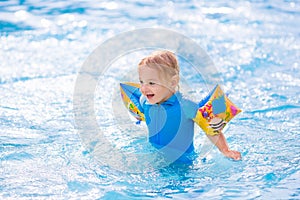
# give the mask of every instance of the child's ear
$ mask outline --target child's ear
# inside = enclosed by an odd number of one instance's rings
[[[174,75],[172,78],[172,87],[175,87],[173,88],[177,87],[177,86],[179,83],[179,76],[178,75]]]

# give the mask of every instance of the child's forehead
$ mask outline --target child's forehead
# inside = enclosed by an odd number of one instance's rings
[[[154,67],[150,66],[152,67],[145,65],[141,66],[138,68],[139,73],[144,74],[158,74],[159,72],[158,68]]]
[[[157,68],[145,66],[141,66],[140,68],[139,66],[138,72],[139,70],[139,74],[146,75],[152,75],[157,76],[160,72]]]
[[[139,78],[140,80],[149,81],[161,81],[166,79],[167,77],[163,75],[163,73],[157,69],[152,68],[148,67],[141,67],[143,68],[139,68]]]

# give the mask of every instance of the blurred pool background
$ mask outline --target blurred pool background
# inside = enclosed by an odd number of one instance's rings
[[[0,96],[0,199],[200,199],[300,199],[300,193],[300,73],[299,69],[300,47],[300,33],[299,28],[300,2],[287,0],[283,1],[276,0],[228,1],[224,2],[210,1],[126,1],[33,1],[0,1]],[[214,149],[205,159],[197,160],[194,165],[187,168],[170,167],[143,173],[123,173],[103,165],[92,157],[82,145],[76,129],[73,114],[73,94],[76,77],[84,61],[91,52],[104,41],[122,32],[146,27],[160,27],[176,31],[195,40],[209,55],[222,75],[222,81],[225,89],[230,92],[230,97],[244,112],[234,119],[226,134],[230,146],[242,152],[243,158],[242,162],[234,162],[225,158]],[[204,135],[196,136],[196,143],[203,144]],[[144,141],[146,136],[140,135],[134,142]],[[121,63],[126,66],[130,61],[123,59]],[[112,77],[107,77],[107,82],[114,81]],[[106,128],[112,131],[113,127]]]

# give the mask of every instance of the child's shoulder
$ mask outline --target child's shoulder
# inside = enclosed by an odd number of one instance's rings
[[[188,106],[198,106],[198,104],[189,98],[185,95],[179,92],[178,93],[178,98],[181,103],[182,104]]]
[[[181,94],[179,100],[182,108],[185,114],[190,118],[194,118],[198,109],[198,104],[187,97],[185,95]]]

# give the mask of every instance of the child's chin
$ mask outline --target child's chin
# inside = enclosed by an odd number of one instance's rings
[[[155,102],[150,100],[147,101],[151,104],[155,104]]]
[[[148,102],[151,104],[155,104],[156,103],[154,99],[148,99]]]

